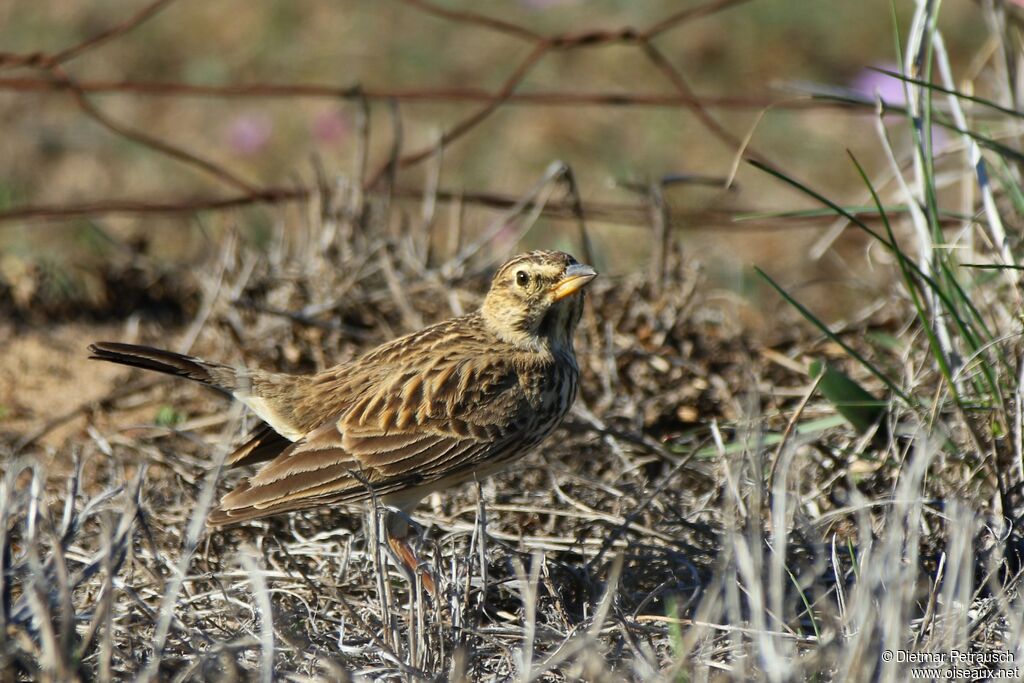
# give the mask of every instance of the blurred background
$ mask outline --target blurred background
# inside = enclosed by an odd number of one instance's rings
[[[851,150],[871,173],[883,166],[873,107],[844,107],[807,97],[825,90],[901,102],[902,85],[869,67],[897,68],[896,37],[905,35],[913,3],[883,0],[794,2],[775,0],[717,2],[526,0],[479,3],[460,2],[270,1],[176,1],[0,2],[0,125],[3,131],[0,165],[0,299],[9,310],[44,287],[77,303],[50,311],[56,317],[103,312],[110,302],[95,274],[125,247],[171,265],[201,260],[228,227],[257,243],[287,211],[306,212],[301,202],[253,203],[219,211],[156,210],[235,198],[266,188],[314,187],[317,165],[330,184],[358,177],[362,140],[368,139],[368,175],[390,157],[428,149],[497,93],[530,55],[536,43],[507,28],[480,25],[459,11],[472,10],[541,36],[648,29],[681,12],[687,15],[651,35],[652,51],[627,39],[545,51],[514,85],[519,95],[444,146],[441,163],[435,156],[397,170],[394,186],[414,193],[435,181],[444,193],[519,198],[556,158],[570,165],[576,176],[603,271],[624,272],[641,266],[652,248],[645,196],[653,183],[680,177],[663,188],[671,227],[723,293],[756,298],[749,265],[767,267],[833,319],[858,306],[878,278],[857,234],[832,238],[833,217],[764,217],[765,213],[819,208],[761,171],[739,162],[732,187],[725,188],[745,139],[749,156],[761,158],[840,203],[865,204],[868,196],[845,152]],[[991,50],[977,1],[945,2],[939,22],[957,73],[969,79]],[[572,221],[542,218],[521,245],[574,248]],[[438,207],[438,221],[450,221],[455,211],[471,234],[495,219],[496,211],[467,201]],[[154,149],[146,141],[165,143],[229,172],[238,184]],[[48,65],[37,63],[98,35],[107,38]],[[64,75],[81,87],[80,101],[68,88],[51,86]],[[685,88],[703,103],[703,112],[685,104]],[[892,127],[897,146],[908,143],[903,124]],[[144,213],[126,210],[125,204],[151,205]],[[210,88],[204,93],[174,91],[182,86]]]

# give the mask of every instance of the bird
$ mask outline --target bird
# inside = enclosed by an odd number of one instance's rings
[[[572,339],[583,314],[586,287],[597,275],[596,270],[562,251],[532,251],[511,257],[497,269],[479,309],[435,324],[378,346],[359,357],[312,374],[294,375],[212,362],[148,346],[102,341],[89,345],[90,358],[183,377],[224,392],[248,407],[262,421],[226,459],[227,466],[262,465],[224,496],[206,521],[212,528],[289,512],[374,501],[397,513],[387,523],[384,536],[406,570],[415,572],[420,563],[409,543],[409,514],[426,495],[494,474],[531,450],[555,429],[568,412],[577,395],[580,373]],[[433,580],[425,570],[424,583],[433,594]]]

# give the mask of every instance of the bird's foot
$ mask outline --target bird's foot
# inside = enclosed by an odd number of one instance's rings
[[[404,538],[388,537],[388,544],[398,561],[399,566],[407,571],[411,583],[415,584],[417,575],[421,577],[423,586],[432,598],[437,598],[436,583],[433,576],[433,572],[429,564],[419,560],[413,547]]]
[[[402,572],[410,582],[415,585],[419,575],[423,586],[432,597],[436,597],[436,582],[430,565],[419,560],[415,549],[408,540],[422,534],[423,530],[406,512],[399,508],[387,507],[384,520],[384,527],[381,531],[387,540],[392,561]]]

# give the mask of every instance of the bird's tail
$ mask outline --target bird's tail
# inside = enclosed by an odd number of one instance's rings
[[[232,394],[237,388],[238,382],[238,373],[234,368],[222,364],[212,363],[173,352],[145,346],[112,342],[97,342],[89,345],[90,359],[101,360],[187,378]]]

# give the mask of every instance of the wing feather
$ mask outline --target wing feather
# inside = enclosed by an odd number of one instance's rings
[[[325,467],[295,473],[266,485],[251,486],[245,493],[244,505],[259,508],[286,502],[297,498],[315,495],[314,491],[327,486],[341,490],[348,488],[354,483],[358,484],[358,480],[354,477],[352,463],[336,462]],[[229,504],[235,492],[225,496],[222,507]]]
[[[273,459],[283,452],[292,442],[279,434],[265,423],[261,423],[248,434],[245,442],[237,448],[227,457],[226,464],[230,467],[235,467],[253,464]]]
[[[474,466],[496,453],[505,453],[521,440],[529,421],[523,416],[532,409],[519,377],[520,368],[513,362],[499,362],[485,349],[462,343],[448,343],[435,332],[430,343],[447,349],[442,357],[434,355],[425,367],[410,367],[411,350],[401,345],[394,346],[394,358],[378,355],[374,371],[364,386],[357,386],[351,373],[343,379],[352,397],[346,409],[285,449],[262,469],[223,498],[210,523],[221,524],[329,504],[354,502],[472,473]],[[394,362],[396,372],[382,375],[380,368]]]

